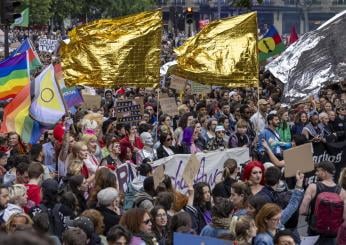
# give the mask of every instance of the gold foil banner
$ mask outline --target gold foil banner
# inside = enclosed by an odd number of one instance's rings
[[[173,68],[172,73],[190,80],[206,84],[229,87],[253,87],[258,85],[258,62],[257,39],[257,15],[255,11],[247,14],[215,21],[206,26],[196,35],[187,40],[183,45],[175,50],[177,57],[177,65]]]
[[[95,21],[75,28],[69,34],[70,41],[69,44],[62,44],[60,51],[62,65],[66,82],[68,86],[79,85],[85,85],[95,87],[105,87],[124,86],[149,87],[154,86],[159,83],[160,75],[160,50],[162,31],[162,14],[160,10],[149,11],[138,14],[115,19],[104,19]]]

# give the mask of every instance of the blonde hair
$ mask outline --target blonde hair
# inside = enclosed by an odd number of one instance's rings
[[[341,171],[340,176],[338,182],[341,187],[345,190],[346,190],[346,168],[343,168]]]
[[[81,170],[83,166],[83,161],[78,159],[73,159],[75,160],[72,160],[68,166],[67,171],[68,174],[71,175],[77,175],[81,174]]]
[[[96,135],[92,134],[84,134],[83,136],[82,134],[81,140],[83,143],[87,145],[91,140],[97,140],[97,139]]]
[[[14,184],[8,188],[9,194],[10,203],[16,204],[16,203],[20,197],[22,197],[26,194],[27,190],[25,186],[22,184]]]
[[[239,119],[236,125],[237,128],[247,128],[247,122],[243,119]]]
[[[7,233],[11,232],[11,227],[13,222],[15,218],[22,217],[26,219],[26,221],[25,225],[32,225],[33,223],[32,219],[25,213],[16,213],[12,215],[11,215],[7,222],[6,221],[5,228]]]

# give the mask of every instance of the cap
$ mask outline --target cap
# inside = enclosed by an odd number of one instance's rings
[[[111,205],[111,204],[118,196],[118,192],[115,188],[111,187],[107,187],[109,188],[102,189],[102,190],[98,192],[97,196],[98,204],[101,206],[107,206]]]
[[[236,91],[232,91],[229,93],[229,97],[231,97],[238,94]]]
[[[328,161],[323,161],[315,165],[315,168],[320,168],[324,170],[333,175],[334,175],[336,171],[335,167],[333,163]]]
[[[94,225],[92,221],[87,217],[83,216],[80,216],[76,218],[76,219],[68,221],[67,224],[68,226],[73,227],[77,227],[83,230],[86,234],[88,238],[91,238],[93,233],[94,233]]]
[[[268,101],[264,99],[260,99],[258,102],[258,105],[264,105],[268,104]]]
[[[221,125],[217,125],[215,129],[215,132],[221,131],[225,131],[224,126]]]

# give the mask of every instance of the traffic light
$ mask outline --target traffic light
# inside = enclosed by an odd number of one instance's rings
[[[21,0],[1,0],[1,23],[9,25],[13,23],[15,19],[21,17],[20,11],[20,7],[23,3],[23,1]]]
[[[193,19],[193,11],[192,7],[187,7],[185,13],[185,17],[187,25],[188,24],[192,24],[194,20]]]

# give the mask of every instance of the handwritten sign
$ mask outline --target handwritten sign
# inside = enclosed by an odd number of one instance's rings
[[[211,92],[211,87],[210,85],[206,85],[195,82],[192,82],[191,85],[191,93],[194,94],[207,94]]]
[[[296,171],[299,170],[304,173],[306,173],[314,170],[314,165],[312,149],[312,143],[308,143],[283,151],[283,155],[285,162],[286,167],[285,168],[285,177],[292,177],[296,175]]]
[[[179,115],[178,114],[178,110],[177,105],[175,99],[176,98],[170,97],[160,97],[159,101],[160,101],[161,108],[163,113],[167,114],[171,116]]]
[[[117,121],[120,123],[133,123],[138,122],[142,120],[143,110],[143,98],[136,98],[138,99],[130,100],[120,100],[116,102],[116,107],[115,105],[117,116]]]
[[[240,148],[234,148],[221,151],[216,151],[205,153],[197,153],[196,156],[200,165],[198,172],[193,179],[193,184],[200,182],[205,182],[209,184],[212,189],[222,178],[223,165],[226,160],[230,158],[235,159],[240,167],[242,165],[250,160],[249,155],[249,149],[242,147]],[[182,193],[186,193],[188,186],[183,178],[183,173],[190,158],[190,154],[176,154],[171,156],[157,160],[152,163],[153,168],[155,169],[161,165],[164,165],[164,173],[171,177],[173,187]],[[136,175],[136,165],[131,163],[132,164],[125,163],[116,169],[119,185],[125,192],[127,187],[127,183],[131,182]]]
[[[175,75],[173,75],[171,76],[170,87],[172,89],[174,89],[180,92],[184,90],[186,85],[187,80],[183,78],[179,77]]]
[[[184,170],[183,174],[183,178],[185,181],[187,185],[193,185],[193,181],[197,174],[200,168],[200,163],[196,157],[196,155],[194,154],[192,154],[189,159]]]
[[[87,109],[90,110],[98,110],[100,108],[101,104],[101,96],[97,95],[93,95],[87,94],[82,93],[82,98],[83,96],[84,103],[81,104],[81,108]]]
[[[55,49],[58,43],[58,40],[48,39],[44,38],[40,38],[38,41],[39,47],[39,51],[50,52],[50,53],[54,52]]]
[[[154,171],[153,174],[154,188],[156,189],[161,182],[163,181],[165,176],[164,171],[164,165],[162,165],[158,166]]]

